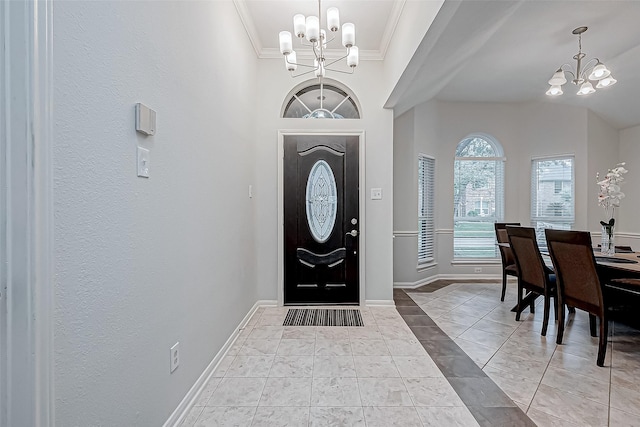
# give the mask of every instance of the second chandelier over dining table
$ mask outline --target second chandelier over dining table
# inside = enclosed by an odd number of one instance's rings
[[[326,12],[326,31],[322,26],[322,17],[321,0],[318,0],[318,16],[305,16],[297,13],[293,18],[293,33],[300,41],[300,48],[312,50],[313,62],[305,63],[298,60],[298,53],[294,50],[292,32],[282,30],[279,34],[279,42],[280,52],[284,55],[286,69],[295,77],[311,73],[321,79],[329,71],[352,74],[359,61],[359,55],[358,48],[355,44],[355,25],[351,23],[345,23],[340,27],[339,9],[335,7],[328,8]],[[346,49],[340,57],[328,61],[326,55],[328,46],[336,37],[341,28],[341,44]],[[347,70],[341,69],[340,62],[346,58]],[[304,68],[300,74],[293,74],[299,67]]]

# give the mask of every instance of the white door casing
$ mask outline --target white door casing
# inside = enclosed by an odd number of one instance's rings
[[[52,133],[51,129],[52,97],[52,0],[35,1],[10,1],[0,3],[0,66],[3,78],[0,82],[0,98],[2,102],[0,124],[0,276],[0,426],[54,426],[53,371],[53,278]]]

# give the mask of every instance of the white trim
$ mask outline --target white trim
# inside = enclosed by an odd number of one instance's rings
[[[470,273],[468,274],[440,274],[437,279],[446,280],[496,280],[499,285],[502,279],[501,274],[484,274]]]
[[[348,136],[359,136],[359,222],[360,226],[358,262],[359,266],[359,305],[365,304],[365,287],[366,233],[366,196],[365,185],[366,181],[365,164],[365,130],[278,130],[278,192],[277,196],[278,210],[278,247],[277,251],[278,269],[278,280],[277,284],[278,290],[277,300],[280,307],[284,304],[284,214],[283,210],[284,196],[283,185],[284,163],[284,136],[291,135],[325,135]]]
[[[0,222],[6,228],[0,233],[3,237],[0,276],[7,291],[0,300],[2,305],[0,324],[6,328],[0,335],[0,425],[54,426],[53,349],[53,312],[54,308],[53,263],[53,227],[52,84],[53,73],[52,56],[52,0],[43,0],[36,2],[3,2],[0,11],[3,79],[0,85],[1,102],[3,107],[1,143],[0,168],[3,172],[0,202],[2,212]]]
[[[197,400],[211,378],[216,369],[233,345],[242,331],[247,325],[260,307],[269,307],[277,305],[277,301],[271,300],[258,300],[245,316],[217,354],[216,354],[176,408],[163,425],[164,427],[179,426],[185,418],[192,407]]]
[[[233,2],[250,41],[258,58],[263,59],[282,59],[282,55],[279,48],[267,48],[263,47],[251,13],[249,11],[246,0],[234,0]],[[403,10],[406,0],[394,0],[393,6],[386,23],[380,42],[378,49],[361,49],[359,53],[361,60],[384,60],[389,46],[395,32]],[[337,49],[326,49],[327,58],[339,58],[344,55],[344,51]],[[297,57],[308,59],[313,57],[310,52],[300,51]],[[287,28],[282,28],[282,30],[290,30]],[[277,32],[272,36],[277,37]]]
[[[418,231],[393,231],[394,238],[395,237],[417,237],[419,233]]]
[[[467,281],[472,280],[495,280],[498,285],[501,280],[501,274],[486,274],[482,275],[474,274],[438,274],[413,282],[394,282],[393,287],[395,289],[415,289],[439,280],[463,280]]]
[[[366,300],[364,305],[370,307],[394,307],[396,306],[394,300]]]
[[[394,282],[393,288],[404,289],[415,289],[439,280],[439,275],[436,275],[413,282]]]
[[[255,26],[254,22],[249,13],[245,0],[235,0],[233,1],[241,21],[257,56],[260,57],[260,54],[263,49],[262,45]],[[281,53],[279,57],[283,56]],[[274,37],[276,36],[274,33]]]
[[[617,237],[631,239],[640,239],[640,233],[624,232],[615,232],[613,237]],[[600,237],[601,236],[601,232],[591,232],[591,235],[594,236]]]
[[[550,160],[568,158],[566,157],[571,157],[575,159],[575,153],[569,153],[565,154],[559,154],[551,155],[539,156],[535,156],[531,157],[532,162],[536,160]]]
[[[466,266],[475,265],[501,265],[501,258],[492,259],[494,258],[488,259],[479,259],[455,259],[451,261],[451,265],[468,265]]]
[[[435,230],[436,234],[453,234],[454,232],[454,230],[452,229],[437,229]]]

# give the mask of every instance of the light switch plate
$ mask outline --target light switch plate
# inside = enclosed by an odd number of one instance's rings
[[[137,173],[138,177],[149,178],[150,168],[150,150],[139,147],[137,149]]]
[[[382,198],[382,188],[371,188],[371,200],[381,200]]]
[[[135,107],[135,119],[136,131],[145,135],[155,135],[156,127],[156,112],[145,105],[138,102]]]

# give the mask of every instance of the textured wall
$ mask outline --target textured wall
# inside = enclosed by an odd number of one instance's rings
[[[256,300],[253,205],[246,192],[253,179],[254,126],[247,126],[255,114],[256,59],[231,1],[93,2],[59,2],[54,4],[55,242],[56,259],[55,364],[56,424],[60,426],[117,425],[162,425]],[[155,137],[144,137],[134,132],[134,104],[141,101],[157,111],[158,123]],[[136,144],[151,150],[151,179],[136,178]],[[169,374],[169,347],[180,340],[181,365],[173,374]]]

